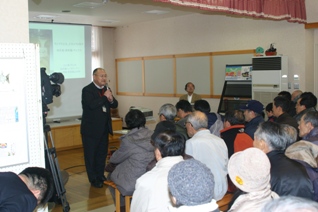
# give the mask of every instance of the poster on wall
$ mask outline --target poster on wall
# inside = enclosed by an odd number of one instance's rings
[[[25,163],[27,163],[29,158],[28,151],[27,120],[26,122],[26,107],[25,94],[26,94],[24,81],[25,77],[25,62],[24,58],[0,58],[0,97],[1,101],[0,108],[0,135],[1,133],[0,142],[0,167],[10,166]]]
[[[225,80],[251,80],[252,78],[252,65],[226,65],[225,76]]]

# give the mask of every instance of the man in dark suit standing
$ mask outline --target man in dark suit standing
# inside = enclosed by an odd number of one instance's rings
[[[99,188],[103,187],[103,181],[106,180],[104,176],[104,171],[108,149],[108,135],[113,133],[112,130],[112,125],[110,112],[110,108],[117,108],[118,104],[117,100],[113,96],[111,90],[107,85],[107,75],[105,70],[101,68],[96,68],[93,72],[93,82],[82,89],[82,104],[83,112],[81,126],[81,130],[84,153],[85,164],[88,178],[92,186]]]

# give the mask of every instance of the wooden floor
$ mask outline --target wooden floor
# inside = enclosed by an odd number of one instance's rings
[[[93,210],[99,208],[113,204],[113,200],[105,184],[103,188],[99,188],[91,187],[87,177],[85,166],[84,163],[83,150],[84,149],[80,148],[78,149],[62,151],[57,152],[57,157],[59,164],[61,170],[66,170],[69,174],[69,180],[65,186],[66,192],[66,198],[70,206],[72,212],[81,212]],[[56,205],[52,212],[59,212],[63,211],[63,207],[60,205]]]

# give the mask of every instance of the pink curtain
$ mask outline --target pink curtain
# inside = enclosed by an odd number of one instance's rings
[[[152,1],[169,3],[177,5],[199,8],[200,9],[212,11],[228,13],[238,15],[247,16],[251,16],[257,18],[269,19],[278,20],[286,20],[290,22],[306,23],[306,17],[305,0],[154,0]]]

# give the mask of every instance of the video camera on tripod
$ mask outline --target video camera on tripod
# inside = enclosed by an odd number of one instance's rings
[[[41,67],[41,83],[42,101],[43,119],[43,123],[45,126],[46,122],[45,116],[46,117],[49,110],[48,106],[47,105],[53,102],[53,96],[57,97],[61,95],[61,88],[60,83],[61,85],[64,81],[64,75],[61,73],[56,73],[56,72],[50,75],[49,76],[46,72],[46,68],[45,67]],[[52,82],[54,84],[51,84],[51,80]]]
[[[64,83],[64,75],[61,73],[54,73],[50,75],[47,75],[46,68],[42,67],[41,69],[41,83],[42,101],[43,123],[44,142],[46,154],[46,167],[49,168],[52,174],[55,186],[56,195],[56,199],[53,201],[58,201],[62,204],[64,212],[70,211],[69,204],[66,199],[66,192],[64,186],[64,184],[60,170],[55,148],[50,126],[46,124],[46,117],[49,110],[47,104],[53,103],[53,96],[57,97],[61,95],[61,89],[60,84]],[[49,148],[47,143],[48,135],[50,136],[51,148]],[[53,84],[50,84],[52,80]]]

